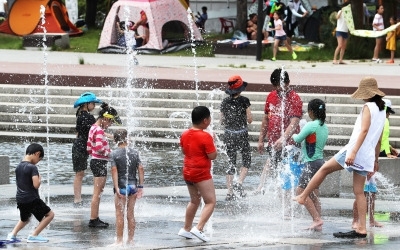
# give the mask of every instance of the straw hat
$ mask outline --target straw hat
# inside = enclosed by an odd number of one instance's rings
[[[371,77],[365,77],[360,81],[358,89],[351,95],[352,98],[359,99],[369,99],[377,95],[381,96],[381,97],[385,96],[385,93],[384,93],[378,89],[378,87],[376,79]]]
[[[248,83],[243,81],[241,77],[238,75],[234,75],[229,78],[228,83],[229,87],[228,88],[225,92],[226,94],[233,95],[237,93],[239,93],[245,90],[245,89],[248,84]]]

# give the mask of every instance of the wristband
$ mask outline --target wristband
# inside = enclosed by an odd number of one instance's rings
[[[143,185],[138,185],[137,188],[143,188]]]

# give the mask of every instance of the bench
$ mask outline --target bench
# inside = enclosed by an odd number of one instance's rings
[[[37,33],[33,34],[27,35],[23,37],[23,47],[26,48],[32,47],[35,48],[39,48],[43,47],[43,40],[45,36],[46,40],[47,41],[44,41],[45,45],[50,48],[54,46],[59,47],[64,49],[70,47],[69,38],[69,34],[65,33]]]

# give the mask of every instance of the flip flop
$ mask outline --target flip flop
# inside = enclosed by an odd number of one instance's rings
[[[348,232],[342,233],[344,232],[333,233],[333,236],[337,238],[366,238],[367,234],[363,234],[359,233],[354,230]]]
[[[346,65],[348,63],[343,62],[339,62],[339,64]]]

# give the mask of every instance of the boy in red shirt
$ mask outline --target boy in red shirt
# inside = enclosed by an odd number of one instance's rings
[[[303,104],[298,94],[289,87],[290,81],[288,73],[282,69],[275,69],[271,75],[270,80],[275,90],[269,93],[266,99],[265,109],[264,112],[265,114],[262,121],[258,144],[258,149],[261,154],[264,150],[264,140],[267,136],[267,152],[269,156],[262,172],[259,185],[255,193],[256,194],[262,193],[266,177],[270,169],[276,170],[278,162],[282,161],[282,151],[285,146],[295,144],[292,138],[292,134],[299,133],[299,122],[302,115],[302,106]]]
[[[192,114],[192,128],[184,131],[180,139],[180,143],[184,157],[183,177],[187,185],[190,196],[190,201],[186,209],[185,222],[185,226],[179,230],[178,235],[189,239],[196,237],[205,242],[210,240],[203,234],[203,229],[206,223],[213,213],[216,203],[216,198],[215,189],[211,173],[211,160],[216,159],[217,153],[212,136],[203,130],[207,128],[211,122],[210,110],[206,107],[202,106],[198,106],[193,109]],[[203,198],[205,205],[203,209],[197,226],[192,227],[193,221],[201,200]]]

